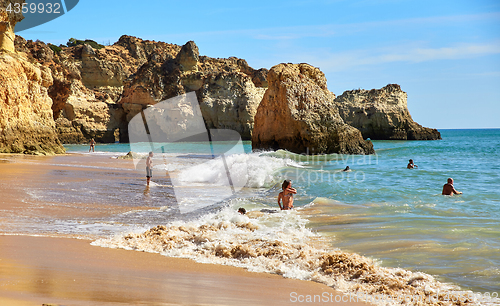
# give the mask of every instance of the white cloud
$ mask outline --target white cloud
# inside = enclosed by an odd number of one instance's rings
[[[411,45],[404,45],[381,48],[360,49],[334,53],[323,51],[319,53],[308,52],[294,55],[297,60],[309,62],[325,71],[344,71],[358,66],[377,65],[396,62],[404,62],[417,63],[438,60],[451,60],[464,59],[496,54],[500,54],[500,41],[494,41],[480,44],[468,43],[462,43],[451,46],[432,48],[419,46],[415,43]]]
[[[500,21],[500,12],[492,12],[488,13],[463,15],[442,16],[402,19],[340,24],[302,25],[279,27],[244,29],[220,30],[198,32],[172,33],[167,36],[172,37],[180,36],[199,37],[204,37],[209,36],[214,37],[223,37],[232,36],[245,37],[260,40],[290,40],[315,37],[349,36],[353,34],[368,31],[373,31],[377,28],[384,28],[389,29],[408,26],[413,28],[423,26],[446,24],[464,24],[475,21],[484,21],[489,20]]]

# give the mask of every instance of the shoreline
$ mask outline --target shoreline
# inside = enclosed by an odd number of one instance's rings
[[[4,271],[11,271],[3,275],[5,285],[0,288],[0,304],[19,305],[39,305],[43,303],[85,305],[90,297],[99,299],[99,305],[106,305],[110,298],[130,294],[126,301],[115,300],[111,303],[135,304],[143,299],[148,303],[155,303],[161,300],[165,303],[182,304],[184,299],[190,300],[186,304],[208,304],[229,305],[233,302],[264,305],[269,304],[276,305],[275,296],[279,295],[281,304],[293,303],[293,296],[321,296],[325,290],[335,296],[343,296],[340,292],[320,283],[283,278],[280,272],[258,273],[250,272],[244,268],[218,264],[200,264],[193,260],[142,252],[131,252],[125,249],[99,248],[89,244],[99,238],[91,234],[77,236],[56,232],[32,232],[29,227],[25,230],[17,224],[19,231],[2,231],[10,225],[7,221],[0,229],[0,242],[0,248],[7,251],[0,253],[0,268]],[[5,196],[0,199],[0,208],[4,213],[3,220],[14,220],[19,211],[27,211],[34,216],[62,217],[83,215],[98,216],[122,211],[122,209],[98,201],[98,206],[87,205],[84,210],[65,207],[65,202],[52,204],[31,199],[26,191],[34,186],[43,190],[50,173],[68,169],[79,173],[72,176],[57,176],[65,184],[69,180],[79,180],[82,171],[102,175],[110,175],[107,170],[85,169],[81,161],[89,162],[90,155],[81,155],[77,153],[73,159],[62,156],[31,156],[15,157],[0,165],[0,189]],[[128,168],[131,164],[101,156],[92,156],[91,161],[108,167],[117,173]],[[404,277],[400,280],[408,284],[425,280],[425,276],[408,271],[408,275],[396,274]],[[80,297],[73,294],[81,289],[71,287],[71,275],[77,275],[84,280],[81,285],[83,292]],[[197,293],[197,285],[203,289],[201,296],[209,299],[192,302],[193,295]],[[165,288],[180,295],[177,299],[159,292]],[[378,275],[382,270],[372,271],[369,266],[362,274]],[[140,285],[131,285],[127,280],[139,278]],[[381,279],[380,288],[372,287],[377,292],[384,287],[387,280]],[[253,294],[246,292],[247,281],[253,286]],[[406,272],[386,269],[387,275]],[[172,274],[174,279],[185,279],[181,284],[170,281]],[[323,272],[332,273],[335,269],[332,264],[331,270],[323,266]],[[346,254],[348,261],[360,255]],[[111,275],[113,280],[103,279],[102,274]],[[200,283],[197,273],[201,271],[204,280]],[[255,301],[255,292],[259,292],[261,300]],[[45,297],[53,298],[53,301],[40,301]],[[293,280],[303,285],[288,285]],[[226,278],[221,278],[220,271],[225,271]],[[275,278],[268,284],[261,280]],[[94,289],[93,281],[102,284]],[[122,207],[126,210],[134,210],[134,207]],[[144,297],[146,290],[154,291]],[[123,288],[132,288],[123,294]],[[219,292],[221,287],[229,291]],[[216,299],[222,295],[222,302]],[[394,280],[389,279],[388,286]]]
[[[343,294],[323,284],[307,281],[286,278],[275,274],[250,272],[245,269],[231,266],[198,263],[190,259],[175,258],[144,252],[99,247],[89,244],[99,237],[83,237],[54,233],[28,233],[21,228],[15,231],[4,231],[0,226],[0,266],[2,282],[0,289],[0,305],[22,306],[47,304],[54,305],[135,305],[140,303],[150,305],[192,304],[215,305],[290,305],[290,293],[295,292],[299,295],[317,295],[326,292],[331,296]],[[64,216],[94,213],[100,215],[111,207],[97,208],[92,212],[79,211],[59,205],[38,206],[37,201],[30,201],[24,188],[41,185],[52,171],[65,170],[51,161],[55,158],[64,158],[70,154],[54,156],[27,156],[23,154],[1,154],[5,161],[0,164],[0,189],[3,196],[0,200],[0,208],[3,212],[4,227],[8,227],[19,211],[35,211],[35,215]],[[111,159],[112,164],[121,164],[123,169],[130,168],[130,164]],[[94,158],[99,163],[109,162],[110,158]],[[89,171],[72,164],[73,171]],[[345,305],[370,305],[365,303],[351,303]],[[87,158],[78,154],[71,154],[79,158]]]
[[[310,295],[335,296],[343,294],[325,285],[309,281],[289,279],[273,274],[249,272],[245,269],[229,266],[198,263],[188,259],[174,258],[151,253],[97,247],[90,245],[90,240],[63,238],[23,236],[19,235],[0,235],[0,244],[2,251],[0,258],[0,266],[4,285],[0,287],[0,304],[16,306],[51,304],[58,305],[126,305],[135,304],[169,305],[192,304],[215,305],[288,305],[293,297]],[[344,305],[370,305],[362,302],[339,302]]]

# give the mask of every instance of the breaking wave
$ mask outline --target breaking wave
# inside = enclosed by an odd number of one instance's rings
[[[414,272],[398,268],[381,267],[374,260],[358,255],[331,248],[321,236],[306,228],[307,219],[301,217],[300,210],[272,213],[255,210],[241,216],[234,208],[238,201],[216,213],[209,214],[191,222],[175,221],[166,225],[159,225],[144,232],[123,234],[111,238],[97,240],[91,244],[98,246],[158,253],[165,256],[189,258],[198,262],[236,266],[245,268],[250,271],[272,273],[290,278],[320,282],[346,293],[364,293],[367,300],[376,295],[383,295],[390,298],[385,300],[383,304],[392,305],[405,304],[404,300],[398,299],[401,295],[421,298],[415,305],[473,305],[498,304],[498,300],[493,299],[489,301],[468,299],[449,300],[451,296],[467,296],[458,287],[437,281],[433,276],[419,272]]]

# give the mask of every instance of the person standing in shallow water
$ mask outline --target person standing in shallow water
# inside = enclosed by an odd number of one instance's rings
[[[147,186],[149,186],[151,177],[152,177],[153,163],[152,159],[153,155],[153,152],[149,152],[149,156],[147,157],[146,164],[146,172],[147,182]]]
[[[451,196],[454,194],[461,194],[463,193],[458,191],[454,188],[453,184],[454,182],[452,178],[448,178],[447,180],[447,184],[444,184],[443,188],[442,195],[447,195]]]
[[[278,200],[278,204],[281,210],[289,210],[293,208],[293,194],[296,194],[297,192],[295,188],[292,188],[292,184],[290,180],[285,180],[282,185],[282,189],[283,191],[279,193]],[[281,203],[282,201],[283,205],[282,207]]]
[[[95,152],[95,145],[96,143],[93,137],[90,141],[90,145],[89,152]]]

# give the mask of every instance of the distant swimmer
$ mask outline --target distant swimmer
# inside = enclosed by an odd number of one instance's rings
[[[279,193],[278,200],[278,204],[281,210],[289,210],[293,208],[293,194],[296,194],[297,192],[295,188],[292,188],[292,182],[289,180],[285,180],[282,185],[282,189],[283,191]],[[281,201],[283,202],[283,206],[281,205]]]
[[[411,159],[410,159],[408,164],[407,167],[409,169],[418,168],[418,165],[414,164],[414,161]]]
[[[447,195],[451,196],[454,194],[462,194],[462,192],[460,192],[455,189],[453,184],[454,182],[452,178],[448,178],[447,180],[447,184],[444,184],[443,188],[442,195]]]
[[[153,155],[153,152],[149,152],[149,156],[147,157],[146,164],[146,172],[147,182],[147,186],[149,186],[151,177],[152,177],[153,163],[152,159]]]
[[[346,172],[352,171],[351,170],[349,166],[345,166],[347,167],[341,171]]]
[[[252,219],[263,217],[266,213],[270,214],[271,213],[276,213],[279,211],[275,210],[267,209],[262,209],[259,211],[253,210],[255,211],[249,211],[247,212],[245,208],[241,207],[238,210],[239,213],[248,217],[249,218],[254,218]]]
[[[96,143],[93,137],[90,141],[90,145],[89,152],[95,152],[95,145]]]

